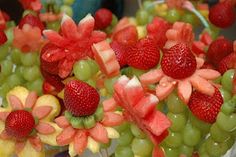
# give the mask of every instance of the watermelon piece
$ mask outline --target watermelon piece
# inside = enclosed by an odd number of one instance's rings
[[[205,50],[204,50],[206,46],[203,42],[199,41],[194,41],[192,45],[192,50],[196,55],[205,54]]]
[[[165,155],[164,150],[160,147],[156,146],[153,150],[152,157],[165,157]]]
[[[213,40],[209,33],[205,31],[205,32],[200,35],[199,37],[200,41],[204,43],[206,45],[210,45],[211,44]]]

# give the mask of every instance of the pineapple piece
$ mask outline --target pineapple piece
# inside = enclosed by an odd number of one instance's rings
[[[12,157],[14,153],[15,147],[15,143],[13,141],[9,140],[0,140],[0,157]]]
[[[94,140],[90,137],[88,137],[88,142],[87,147],[90,151],[91,149],[91,152],[96,153],[98,153],[100,149],[100,147],[99,143]]]
[[[18,154],[17,153],[18,157],[45,157],[45,151],[43,150],[40,152],[36,151],[31,145],[29,142],[28,140],[23,150]]]
[[[70,157],[73,157],[77,155],[77,154],[74,148],[74,143],[72,141],[69,145],[69,153]]]

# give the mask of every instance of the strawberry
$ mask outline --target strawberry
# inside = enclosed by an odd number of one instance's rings
[[[223,104],[223,99],[220,92],[216,87],[215,89],[215,93],[211,96],[204,94],[201,93],[197,91],[194,91],[191,96],[188,105],[189,108],[193,114],[194,115],[201,120],[202,120],[209,123],[214,123],[219,112],[222,104]]]
[[[24,138],[30,135],[31,131],[32,132],[35,125],[35,121],[33,116],[32,115],[32,114],[27,111],[23,110],[15,110],[17,111],[13,111],[7,116],[5,124],[5,129],[7,133],[7,134],[15,138],[19,139]]]
[[[234,68],[234,66],[236,59],[236,53],[230,53],[229,55],[225,57],[220,61],[218,66],[218,70],[221,74],[225,73],[228,69]]]
[[[65,108],[75,116],[87,116],[91,115],[96,111],[98,104],[100,100],[100,97],[96,89],[87,84],[87,83],[76,80],[72,80],[65,85],[64,98],[64,102]]]
[[[113,35],[112,39],[114,40],[112,41],[116,41],[121,44],[124,45],[128,46],[129,45],[133,45],[138,39],[138,35],[136,27],[132,25],[128,26],[120,30],[114,34]]]
[[[221,39],[217,39],[211,43],[207,52],[207,58],[209,62],[213,64],[213,65],[217,67],[217,66],[221,60],[229,54],[233,52],[233,42],[229,40],[224,38],[219,38]]]
[[[180,43],[172,47],[165,53],[164,54],[162,58],[161,65],[162,71],[167,75],[175,79],[183,79],[190,76],[195,72],[197,64],[196,61],[195,57],[188,46],[186,44]]]
[[[133,45],[129,47],[129,48],[127,51],[126,57],[128,65],[133,67],[139,69],[145,70],[150,69],[154,67],[158,64],[160,57],[160,53],[159,49],[155,44],[153,40],[149,38],[145,38],[141,39]]]
[[[34,27],[38,27],[41,31],[41,33],[44,29],[44,26],[42,22],[40,21],[39,17],[37,17],[31,14],[29,14],[25,15],[20,21],[19,24],[19,28],[22,29],[24,25],[24,24],[28,24]]]
[[[234,9],[230,1],[232,0],[226,0],[226,1],[219,3],[218,3],[210,8],[209,13],[209,19],[211,22],[212,23],[218,27],[222,28],[226,28],[232,25],[235,21],[236,16],[234,10]]]
[[[104,29],[111,24],[112,20],[112,12],[109,10],[105,8],[102,8],[100,9],[95,12],[95,17],[94,15],[95,21],[95,27],[98,29]]]
[[[114,51],[117,59],[119,63],[121,68],[125,66],[126,65],[127,65],[126,59],[125,56],[126,50],[126,46],[123,45],[118,43],[119,42],[113,41],[110,45],[111,47]]]
[[[0,46],[4,44],[7,40],[7,37],[5,33],[3,33],[5,32],[0,30]]]

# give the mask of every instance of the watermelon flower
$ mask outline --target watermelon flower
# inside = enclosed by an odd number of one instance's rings
[[[55,45],[55,46],[54,50],[49,51],[44,54],[43,53],[42,60],[43,60],[47,62],[59,62],[58,67],[59,71],[58,74],[61,78],[65,78],[71,73],[72,69],[74,63],[79,60],[86,57],[92,57],[93,59],[93,54],[92,52],[91,45],[100,41],[105,40],[106,36],[106,34],[100,31],[94,31],[94,27],[95,21],[93,17],[89,14],[83,19],[79,22],[78,27],[76,24],[71,18],[65,14],[64,13],[61,23],[61,28],[60,33],[58,33],[52,30],[47,30],[43,31],[44,36],[48,39],[51,44]]]
[[[62,132],[58,135],[56,139],[58,144],[62,146],[69,145],[69,153],[71,157],[78,155],[81,155],[85,151],[86,147],[94,153],[99,152],[100,148],[99,142],[104,144],[109,143],[109,139],[119,138],[119,133],[112,127],[120,125],[124,121],[123,116],[119,113],[115,112],[117,105],[114,99],[110,97],[110,99],[103,101],[102,106],[98,108],[94,115],[91,115],[87,117],[73,117],[72,115],[68,116],[69,112],[66,112],[64,116],[61,116],[55,119],[58,126],[62,128]],[[96,124],[92,123],[92,127],[87,128],[86,122],[89,118],[94,119],[94,116],[96,120]]]
[[[53,22],[61,19],[62,15],[61,13],[57,14],[56,14],[52,12],[46,12],[44,13],[40,13],[39,16],[40,20],[44,22]]]
[[[5,19],[2,11],[0,11],[0,30],[4,30],[6,27],[6,20]]]
[[[1,156],[7,157],[11,157],[15,154],[20,157],[32,156],[37,157],[45,156],[44,144],[48,144],[53,146],[57,146],[56,137],[59,133],[61,129],[54,123],[53,124],[53,119],[59,114],[60,110],[60,106],[58,100],[53,96],[49,95],[45,95],[38,97],[35,92],[29,92],[26,88],[18,86],[12,89],[7,95],[7,100],[9,104],[6,108],[0,107],[0,147],[8,149],[0,149]]]
[[[40,1],[41,0],[19,0],[19,1],[22,5],[25,10],[29,9],[30,10],[37,11],[35,12],[40,11],[41,7],[42,9],[42,5]]]

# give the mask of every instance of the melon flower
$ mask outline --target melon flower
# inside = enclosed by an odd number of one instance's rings
[[[45,42],[45,39],[43,39],[40,28],[38,27],[34,27],[28,24],[24,24],[22,28],[22,29],[15,27],[13,31],[14,38],[13,39],[13,46],[19,49],[23,52],[32,52],[39,51],[42,46]]]
[[[49,95],[45,95],[38,97],[35,92],[30,92],[24,87],[17,86],[10,91],[9,92],[6,97],[9,105],[5,108],[0,107],[0,157],[11,157],[15,154],[19,157],[46,157],[44,146],[46,144],[54,146],[57,146],[56,137],[60,132],[62,130],[52,121],[60,112],[60,105],[57,99],[53,96]]]
[[[55,119],[55,121],[59,127],[60,127],[64,130],[57,136],[57,143],[62,146],[69,145],[69,153],[71,157],[73,157],[77,155],[81,155],[87,147],[92,153],[98,153],[100,149],[100,144],[106,144],[110,142],[109,138],[110,139],[114,139],[119,138],[119,133],[112,127],[120,125],[124,121],[123,117],[120,112],[116,112],[117,105],[112,97],[110,99],[103,101],[102,105],[98,107],[94,114],[87,116],[77,117],[72,115],[70,112],[66,111],[64,116],[61,116]]]
[[[66,77],[71,73],[73,66],[74,63],[79,60],[86,57],[90,57],[93,58],[93,55],[91,47],[92,44],[106,39],[106,34],[103,32],[94,30],[95,21],[93,17],[89,14],[80,21],[78,25],[72,20],[73,19],[65,14],[64,14],[61,22],[61,26],[60,33],[58,33],[52,30],[44,30],[43,32],[44,36],[48,39],[51,44],[55,45],[53,50],[49,51],[48,51],[42,55],[42,59],[46,62],[60,62],[58,63],[58,67],[59,71],[58,74],[61,78],[65,78]]]
[[[215,84],[210,81],[217,78],[221,75],[218,71],[211,69],[200,69],[204,63],[204,61],[202,58],[198,58],[194,56],[190,49],[186,44],[180,43],[172,47],[166,52],[163,55],[161,62],[161,69],[154,69],[140,76],[140,79],[143,85],[147,87],[152,84],[156,84],[156,93],[157,97],[161,100],[165,99],[177,86],[177,91],[178,95],[183,102],[187,104],[191,95],[191,94],[194,89],[200,92],[209,95],[213,95],[215,90],[214,86]]]

